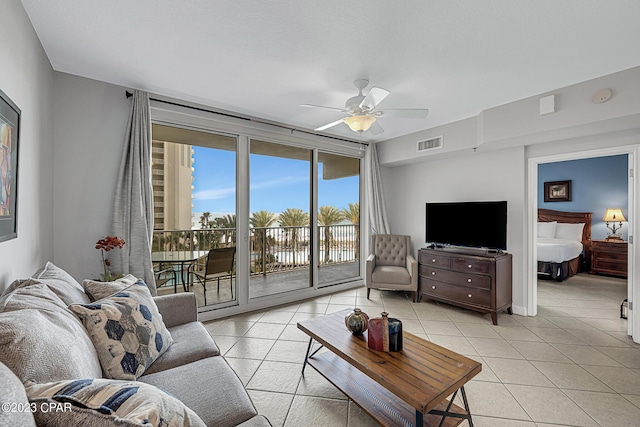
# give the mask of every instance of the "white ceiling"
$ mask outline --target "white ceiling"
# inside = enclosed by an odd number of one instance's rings
[[[371,0],[275,0],[269,1],[247,0],[226,1],[216,0],[21,0],[55,70],[143,90],[310,130],[340,118],[341,113],[299,107],[304,103],[343,107],[346,99],[357,94],[352,81],[367,77],[373,85],[392,91],[380,108],[430,108],[427,119],[379,119],[385,132],[376,136],[354,133],[343,124],[329,129],[324,133],[366,141],[381,141],[480,114],[482,110],[632,67],[640,65],[640,0],[421,0],[399,1]]]

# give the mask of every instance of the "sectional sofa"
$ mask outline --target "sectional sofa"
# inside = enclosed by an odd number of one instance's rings
[[[85,280],[81,285],[68,274],[50,262],[29,278],[13,282],[0,297],[0,426],[146,425],[179,426],[235,426],[254,427],[271,426],[267,419],[258,414],[245,388],[225,360],[203,324],[198,322],[195,296],[190,293],[153,297],[145,284],[132,276],[108,283]]]

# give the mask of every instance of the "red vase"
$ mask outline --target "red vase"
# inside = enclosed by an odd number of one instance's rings
[[[402,350],[402,322],[398,319],[388,317],[388,313],[383,312],[379,318],[370,319],[368,329],[368,347],[374,350],[387,352],[392,351],[394,352]]]

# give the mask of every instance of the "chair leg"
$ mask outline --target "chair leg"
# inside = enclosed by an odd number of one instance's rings
[[[372,289],[368,288],[367,289],[367,299],[371,298],[370,297],[370,290]]]
[[[418,301],[418,292],[416,291],[412,291],[412,298],[414,303],[417,303]]]
[[[172,269],[174,285],[174,294],[177,293],[177,275],[175,271],[175,270]]]
[[[233,294],[233,288],[232,279],[232,275],[230,275],[230,285],[231,297],[232,301],[234,297]]]

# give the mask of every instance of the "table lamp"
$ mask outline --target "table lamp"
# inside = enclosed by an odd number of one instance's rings
[[[622,228],[622,223],[627,221],[622,212],[621,208],[607,208],[604,215],[603,220],[611,231],[611,233],[607,236],[606,240],[622,240],[622,236],[617,232]],[[616,222],[618,224],[616,227]]]

